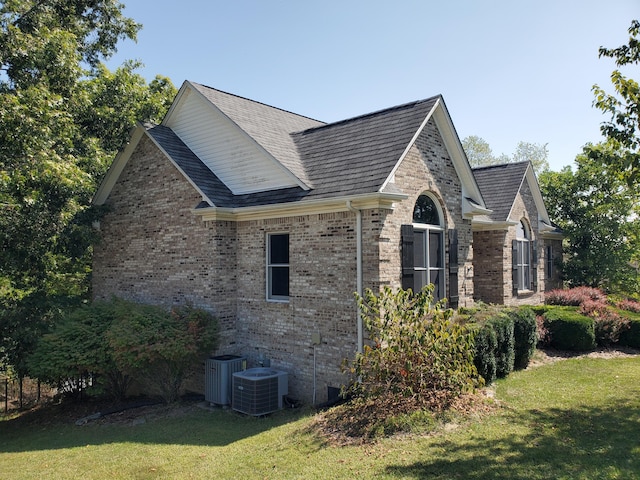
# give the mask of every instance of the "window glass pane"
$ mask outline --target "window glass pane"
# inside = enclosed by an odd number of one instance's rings
[[[443,287],[441,283],[443,279],[442,270],[432,270],[430,273],[430,283],[433,283],[435,288],[433,294],[435,300],[440,300],[442,297]]]
[[[289,267],[271,267],[270,272],[271,296],[274,297],[285,297],[289,296]]]
[[[414,230],[414,267],[423,268],[427,268],[425,251],[426,247],[425,243],[426,241],[426,232],[422,231]]]
[[[289,234],[275,234],[270,236],[270,264],[289,264]]]
[[[429,231],[429,268],[438,268],[443,267],[443,256],[442,252],[443,242],[443,232],[435,232]]]
[[[429,273],[425,270],[414,271],[414,292],[418,292],[428,283],[427,280],[427,273]]]
[[[416,202],[414,209],[413,219],[414,223],[420,223],[436,225],[441,225],[438,210],[433,200],[427,195],[421,195]]]

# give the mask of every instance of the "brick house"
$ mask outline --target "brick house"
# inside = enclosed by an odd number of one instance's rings
[[[96,300],[117,296],[139,302],[168,305],[186,303],[211,310],[220,320],[222,340],[217,354],[243,354],[251,367],[266,361],[289,374],[289,394],[305,401],[326,401],[329,387],[338,387],[345,381],[340,372],[341,361],[362,347],[364,338],[352,292],[385,286],[418,288],[434,282],[438,298],[447,298],[452,305],[471,305],[478,299],[501,303],[540,302],[540,291],[546,284],[542,269],[523,258],[524,239],[519,239],[522,275],[522,285],[512,294],[507,271],[517,233],[513,222],[524,219],[529,230],[528,250],[539,264],[553,239],[545,237],[548,220],[533,171],[525,170],[512,197],[513,208],[503,220],[501,210],[492,211],[492,205],[503,207],[506,195],[492,204],[491,172],[471,170],[441,95],[335,123],[327,124],[195,83],[185,82],[161,125],[138,125],[125,149],[116,157],[94,198],[94,204],[110,206],[100,225],[102,240],[94,250],[93,290]],[[497,294],[491,287],[505,287]]]

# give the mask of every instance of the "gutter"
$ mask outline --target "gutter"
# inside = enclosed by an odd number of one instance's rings
[[[348,209],[356,214],[356,228],[357,242],[356,246],[357,278],[357,291],[358,295],[363,296],[363,276],[362,253],[362,210],[353,206],[351,200],[347,200],[346,204]],[[357,334],[358,338],[357,343],[357,350],[361,355],[363,352],[363,323],[358,311],[357,320]]]

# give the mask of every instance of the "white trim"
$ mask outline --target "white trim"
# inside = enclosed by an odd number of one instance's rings
[[[124,148],[118,153],[101,182],[98,189],[94,195],[92,200],[92,204],[97,205],[103,205],[106,201],[121,174],[129,159],[138,145],[142,137],[147,130],[139,123],[133,130],[130,135],[130,139]]]
[[[221,208],[213,206],[204,208],[195,208],[191,210],[194,215],[201,217],[203,221],[238,221],[257,220],[326,213],[344,212],[350,210],[346,203],[350,201],[352,207],[360,209],[370,209],[377,208],[394,209],[396,203],[406,199],[408,195],[400,194],[377,194],[347,196],[325,199],[307,200],[269,205],[262,205],[249,207]]]
[[[274,231],[272,232],[266,232],[265,238],[266,246],[266,252],[265,259],[266,263],[265,268],[265,276],[266,298],[266,302],[283,303],[289,303],[291,294],[290,289],[291,284],[290,247],[290,233],[287,231]],[[289,283],[287,289],[289,291],[289,295],[285,296],[272,296],[270,290],[271,290],[272,282],[270,276],[272,266],[273,267],[282,268],[286,266],[288,270]],[[274,264],[270,262],[271,250],[271,238],[276,235],[287,235],[287,245],[289,252],[289,262],[286,264]]]

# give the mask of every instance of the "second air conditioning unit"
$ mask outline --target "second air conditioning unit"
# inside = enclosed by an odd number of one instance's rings
[[[270,368],[259,367],[261,368],[252,368],[241,372],[233,373],[233,379],[232,408],[236,411],[250,415],[257,416],[268,414],[283,408],[283,396],[288,394],[288,373]]]

